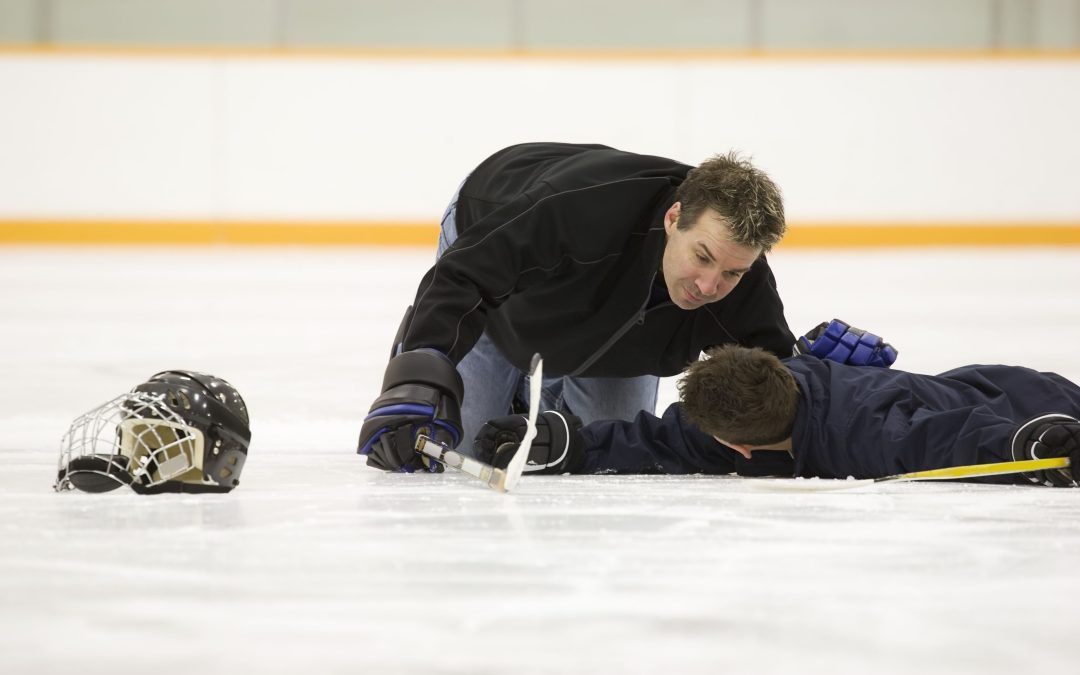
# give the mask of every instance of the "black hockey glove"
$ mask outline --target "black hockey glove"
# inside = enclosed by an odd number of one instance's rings
[[[540,413],[537,420],[537,432],[531,446],[524,472],[537,475],[572,473],[583,461],[583,441],[579,431],[582,425],[581,420],[574,415],[552,411]],[[511,415],[490,420],[482,427],[475,438],[473,447],[475,458],[498,468],[505,468],[524,438],[527,427],[527,417],[520,415]]]
[[[367,464],[383,470],[412,472],[419,469],[435,472],[442,471],[443,466],[415,452],[416,437],[421,434],[454,448],[461,440],[460,402],[463,396],[463,383],[452,362],[444,355],[434,350],[420,349],[399,354],[391,359],[385,373],[381,394],[372,405],[360,432],[358,453],[368,457]]]
[[[841,363],[860,366],[873,366],[889,368],[897,359],[897,351],[878,336],[853,327],[837,318],[829,322],[823,322],[796,341],[792,355],[810,354],[819,358]]]
[[[1022,474],[1033,483],[1058,487],[1077,487],[1072,470],[1080,465],[1080,420],[1064,414],[1047,414],[1032,419],[1021,425],[1014,435],[1011,445],[1013,460],[1045,459],[1055,457],[1067,457],[1071,460],[1069,468],[1032,472]]]

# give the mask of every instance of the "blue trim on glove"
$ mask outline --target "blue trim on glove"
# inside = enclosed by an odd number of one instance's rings
[[[432,424],[448,432],[451,436],[453,440],[451,447],[457,447],[461,440],[459,431],[454,427],[439,419],[433,419]]]
[[[457,447],[461,440],[461,433],[456,427],[439,419],[434,419],[435,407],[427,405],[405,403],[386,406],[373,410],[364,418],[365,422],[374,417],[381,417],[395,415],[421,415],[430,420],[432,425],[447,432],[452,438],[452,447]],[[391,430],[391,427],[384,427],[371,436],[368,442],[358,450],[358,454],[369,454],[372,446],[384,432]]]
[[[433,406],[418,404],[396,404],[375,409],[369,412],[364,419],[365,422],[374,417],[393,415],[424,415],[430,417],[434,415],[435,410]]]

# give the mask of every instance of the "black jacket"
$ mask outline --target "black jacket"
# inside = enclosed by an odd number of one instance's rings
[[[599,145],[532,143],[508,147],[483,162],[466,180],[460,192],[456,215],[459,237],[421,281],[403,343],[404,350],[431,346],[459,363],[485,331],[515,366],[526,370],[534,351],[544,355],[546,374],[628,377],[646,374],[675,375],[709,346],[725,343],[760,346],[781,356],[789,355],[794,339],[788,328],[770,267],[762,256],[727,298],[694,311],[681,310],[669,300],[645,310],[667,240],[662,221],[690,167],[669,159],[623,152]]]
[[[1011,460],[1011,439],[1019,424],[1042,413],[1062,413],[1080,417],[1080,387],[1053,373],[1040,373],[1020,366],[970,365],[933,376],[882,368],[850,366],[801,355],[784,361],[799,385],[800,400],[792,435],[794,459],[785,452],[757,451],[749,461],[691,425],[674,403],[661,418],[643,412],[632,422],[597,422],[584,427],[585,459],[581,473],[728,473],[835,478],[873,478],[907,472]],[[1027,480],[1018,474],[973,479],[980,482],[1028,484]]]

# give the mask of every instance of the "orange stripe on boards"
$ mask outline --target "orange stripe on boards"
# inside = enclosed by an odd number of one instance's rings
[[[177,45],[57,45],[53,46],[0,44],[0,57],[73,57],[139,59],[171,58],[304,59],[407,60],[544,61],[625,62],[646,61],[736,61],[740,60],[825,61],[1080,61],[1080,49],[925,49],[855,49],[849,50],[827,49],[640,49],[600,48],[596,49],[494,48],[490,49],[323,47],[256,47]]]
[[[197,244],[325,246],[331,245],[435,246],[439,234],[436,223],[412,222],[362,222],[148,221],[6,221],[0,220],[0,244],[90,245]],[[1080,222],[1059,224],[909,224],[885,223],[851,224],[795,223],[790,226],[780,248],[888,248],[954,246],[977,247],[1034,246],[1080,246]]]
[[[1061,224],[1007,224],[981,225],[950,223],[932,224],[851,224],[839,225],[803,223],[791,225],[780,246],[784,248],[886,248],[947,246],[962,247],[1051,246],[1080,246],[1080,222]]]
[[[439,229],[435,224],[407,222],[388,223],[248,222],[175,221],[0,221],[0,244],[219,244],[242,245],[301,245],[305,246],[342,245],[435,246]]]

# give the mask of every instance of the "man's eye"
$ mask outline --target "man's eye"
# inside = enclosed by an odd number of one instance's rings
[[[702,263],[708,263],[709,259],[705,256],[704,255],[699,253],[700,254],[696,254],[697,260]]]
[[[730,278],[740,279],[742,275],[743,277],[744,272],[738,271],[730,271],[726,273]]]

